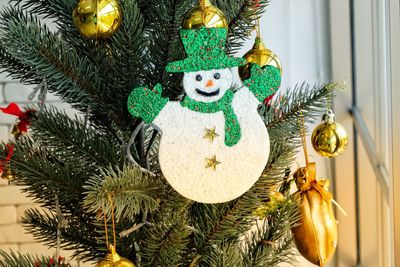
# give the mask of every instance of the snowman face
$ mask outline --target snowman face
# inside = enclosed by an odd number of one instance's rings
[[[186,94],[192,99],[196,101],[203,102],[213,102],[217,101],[223,97],[227,90],[231,87],[232,83],[232,74],[230,69],[218,69],[220,70],[200,71],[194,72],[184,73],[183,84]]]

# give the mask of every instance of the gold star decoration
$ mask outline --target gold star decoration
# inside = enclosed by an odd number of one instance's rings
[[[212,168],[215,172],[216,170],[217,165],[221,164],[221,162],[217,161],[215,154],[213,157],[209,159],[207,157],[206,159],[207,163],[206,164],[206,168]]]
[[[213,142],[215,138],[219,136],[216,132],[216,128],[214,127],[211,129],[207,129],[206,127],[205,132],[204,139],[207,139],[211,141],[209,142]]]

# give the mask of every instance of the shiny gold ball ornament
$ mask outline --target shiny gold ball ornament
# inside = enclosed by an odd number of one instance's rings
[[[261,68],[269,65],[278,68],[282,75],[282,66],[279,57],[275,53],[268,49],[267,49],[265,45],[260,37],[256,37],[256,39],[253,48],[249,51],[243,56],[248,62],[246,65],[239,67],[239,75],[243,82],[250,77],[250,68],[251,64],[258,64]]]
[[[116,251],[115,246],[111,245],[109,247],[109,252],[104,260],[95,265],[97,266],[95,267],[135,267],[135,266],[132,262],[127,259],[120,256],[118,254]]]
[[[335,116],[331,110],[328,110],[323,117],[322,123],[314,129],[311,139],[314,149],[322,156],[328,158],[332,158],[337,156],[343,153],[347,146],[348,142],[348,136],[344,127],[337,123],[336,124]]]
[[[316,180],[316,167],[315,163],[310,163],[309,167],[299,168],[294,175],[298,191],[294,194],[294,198],[298,200],[300,205],[300,218],[297,226],[292,228],[292,230],[296,246],[302,256],[312,263],[319,266],[324,266],[333,256],[336,249],[338,237],[337,222],[334,215],[332,205],[332,195],[328,190],[329,184],[329,180]]]
[[[79,0],[76,6],[73,11],[73,20],[77,28],[82,35],[86,37],[91,39],[100,38],[107,38],[114,34],[119,27],[122,21],[122,13],[121,9],[117,0]]]
[[[224,14],[220,9],[215,6],[208,0],[200,0],[199,5],[191,10],[186,16],[183,24],[183,28],[188,29],[198,29],[202,27],[211,28],[224,28],[228,29],[228,22]]]

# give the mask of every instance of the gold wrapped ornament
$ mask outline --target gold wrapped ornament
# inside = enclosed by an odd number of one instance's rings
[[[295,172],[294,176],[298,190],[294,195],[295,199],[299,199],[300,207],[300,215],[299,225],[292,229],[296,246],[299,251],[307,260],[316,265],[322,267],[331,259],[335,252],[338,238],[337,223],[333,212],[332,203],[333,199],[331,194],[328,190],[329,185],[329,181],[325,180],[321,180],[317,181],[316,176],[316,163],[308,163],[308,167],[300,168]]]
[[[104,260],[95,265],[97,266],[95,267],[135,267],[135,266],[132,262],[125,258],[118,255],[114,246],[110,244],[109,248],[109,252]]]
[[[224,28],[228,29],[228,23],[226,18],[224,14],[220,9],[213,5],[211,3],[209,0],[200,0],[199,5],[191,10],[186,16],[183,24],[183,28],[188,29],[198,29],[202,27],[211,28]]]
[[[332,110],[328,110],[323,117],[322,123],[314,129],[313,133],[311,138],[312,144],[316,152],[322,156],[328,158],[332,158],[337,156],[343,153],[347,147],[348,141],[348,136],[343,126],[336,122],[335,117]]]
[[[73,11],[73,20],[77,28],[82,35],[88,38],[94,39],[97,38],[107,38],[113,35],[119,27],[122,21],[122,13],[121,9],[117,0],[79,0],[76,6]]]
[[[275,53],[268,49],[266,47],[264,43],[261,38],[262,37],[257,36],[254,43],[253,48],[249,51],[243,56],[248,62],[246,65],[239,67],[239,75],[243,82],[250,77],[250,64],[258,64],[261,68],[265,67],[269,65],[278,68],[282,75],[282,66],[279,57]]]

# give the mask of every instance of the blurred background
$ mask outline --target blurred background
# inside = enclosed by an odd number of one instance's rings
[[[323,81],[342,81],[347,83],[347,91],[339,93],[335,101],[334,111],[337,117],[337,121],[345,127],[349,135],[349,146],[345,153],[334,160],[321,159],[310,147],[311,159],[317,161],[317,173],[319,177],[329,178],[336,201],[347,211],[348,216],[337,213],[339,224],[339,243],[335,258],[329,266],[369,266],[373,267],[400,266],[400,165],[400,93],[400,5],[398,0],[272,0],[261,22],[262,34],[265,44],[279,56],[282,62],[284,75],[282,89],[291,88],[300,83],[306,82],[312,84]],[[55,252],[35,242],[31,235],[25,232],[18,222],[25,209],[33,207],[32,201],[22,193],[19,187],[9,185],[1,179],[0,184],[0,249],[51,255]],[[22,105],[29,104],[28,95],[33,91],[32,87],[22,86],[9,78],[4,73],[0,75],[0,104],[3,108],[12,101]],[[0,140],[8,140],[16,117],[0,114]],[[73,115],[73,110],[58,101],[57,97],[49,95],[46,103],[65,109]],[[253,41],[251,39],[238,55],[242,55],[251,48]],[[304,157],[299,153],[298,164],[304,165]],[[311,266],[299,258],[299,266]],[[0,6],[7,4],[8,0],[0,0]]]

